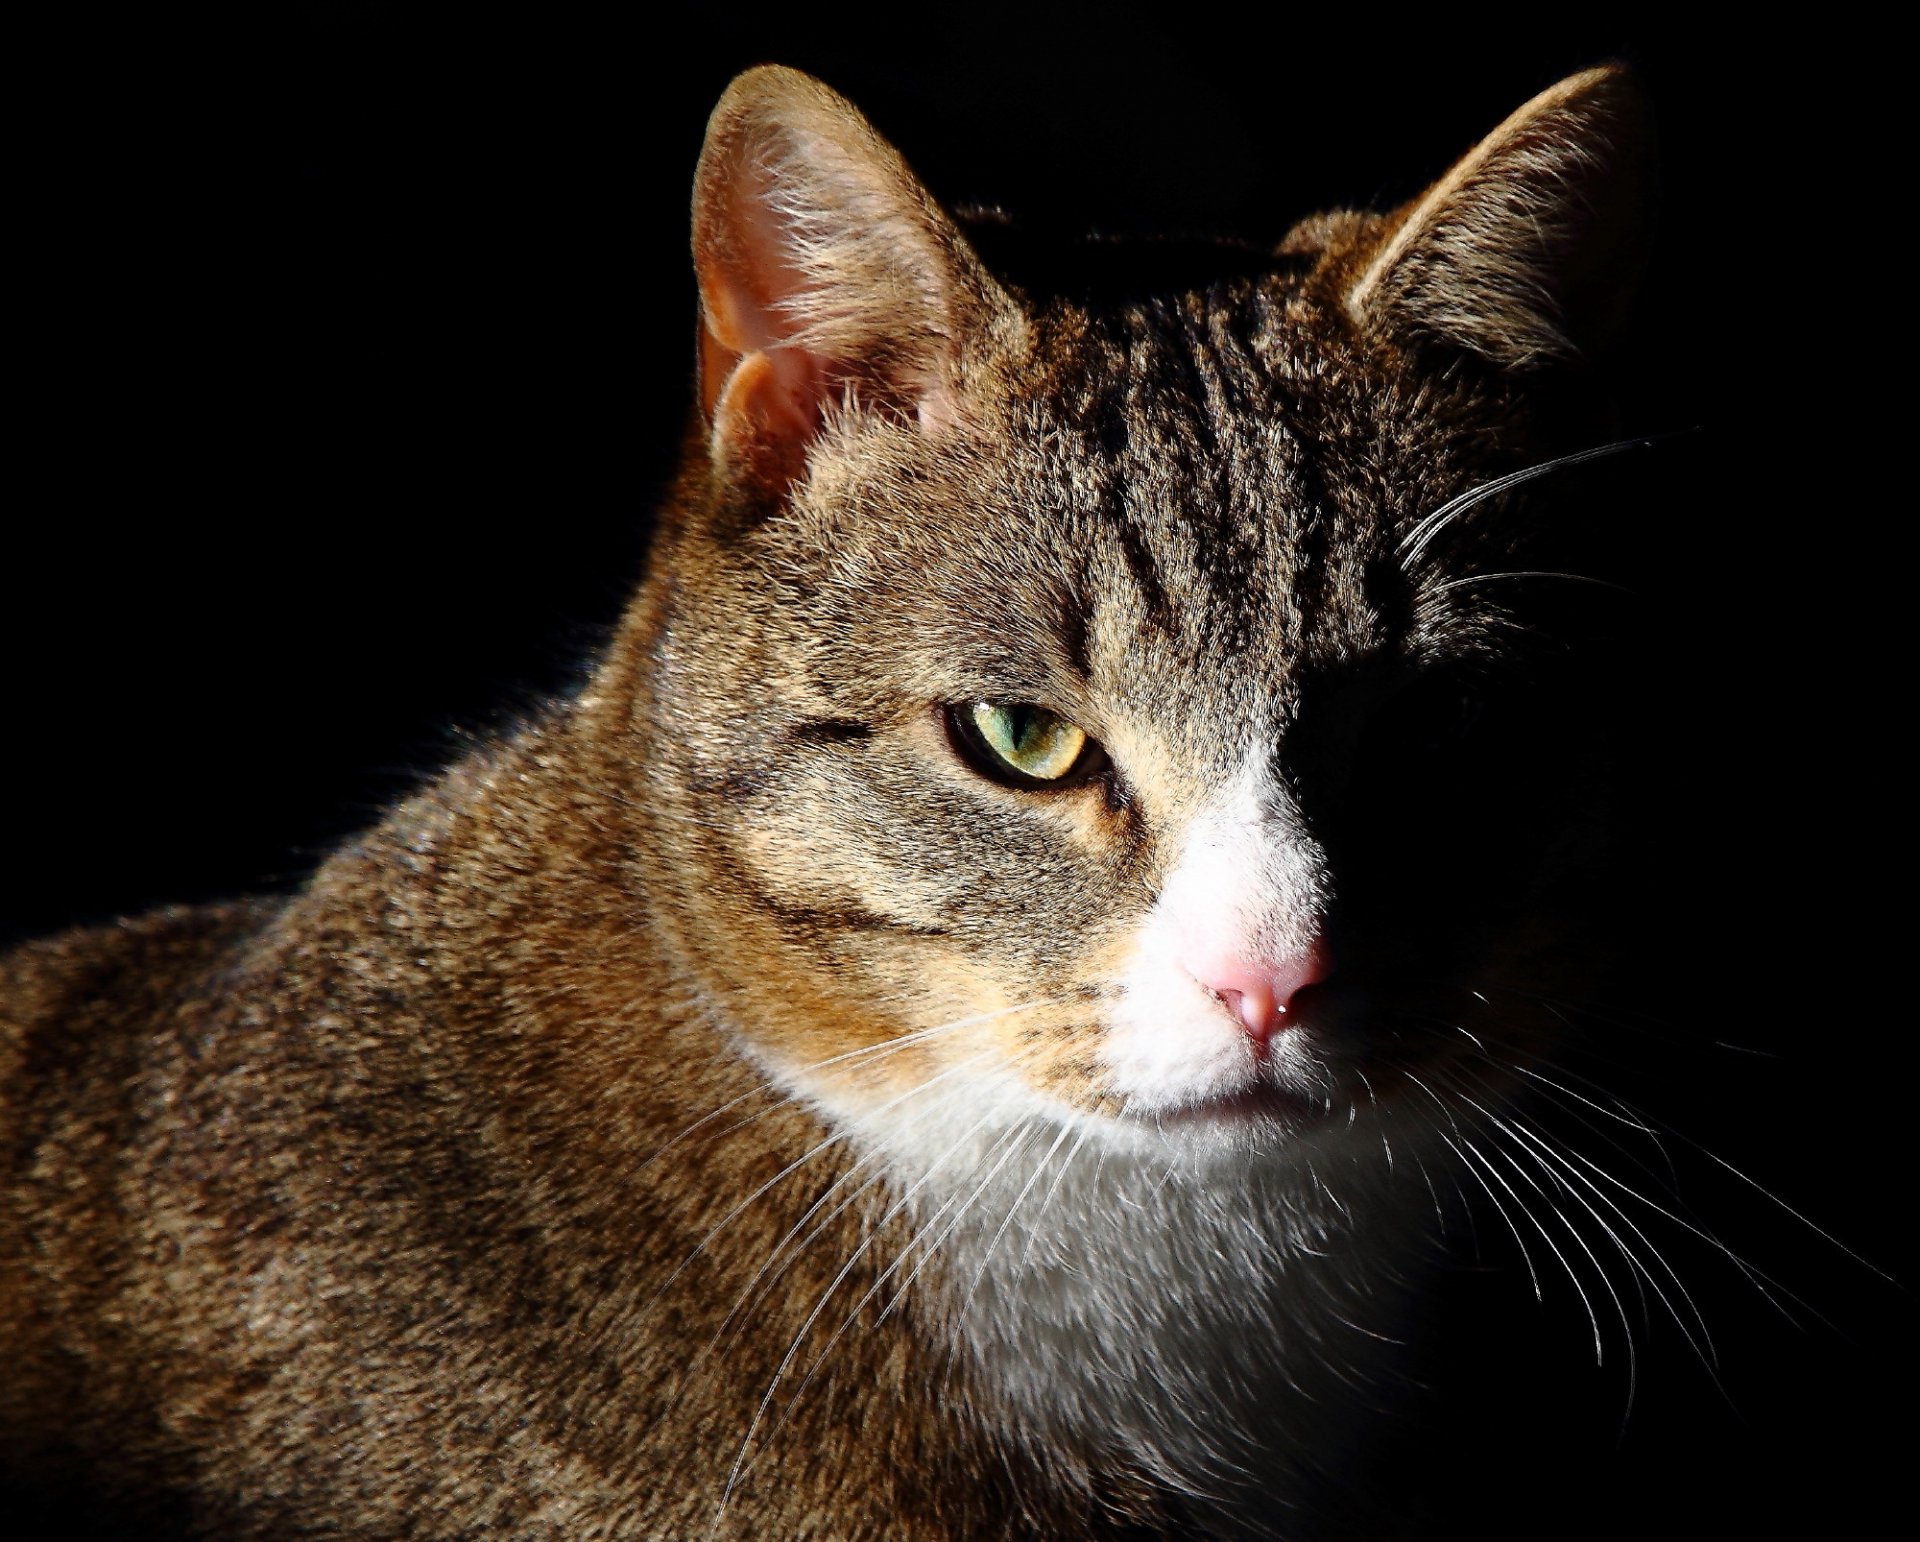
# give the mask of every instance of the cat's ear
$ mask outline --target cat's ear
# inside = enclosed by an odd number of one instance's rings
[[[934,203],[900,157],[847,101],[808,75],[768,65],[734,80],[712,115],[695,180],[692,243],[701,301],[699,398],[717,457],[746,456],[757,476],[795,478],[827,414],[843,403],[892,412],[932,434],[946,430],[960,413],[956,372],[965,338],[1012,304],[984,270],[949,217]]]
[[[1610,64],[1568,77],[1521,106],[1410,207],[1346,293],[1349,311],[1362,326],[1461,346],[1507,368],[1524,369],[1576,356],[1601,344],[1624,318],[1644,257],[1651,211],[1652,131],[1644,100],[1628,69]]]

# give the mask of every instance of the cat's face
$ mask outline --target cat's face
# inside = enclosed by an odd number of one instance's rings
[[[1564,861],[1567,748],[1508,593],[1486,575],[1525,567],[1526,527],[1469,510],[1435,529],[1449,502],[1554,450],[1501,370],[1409,351],[1404,329],[1358,326],[1343,301],[1396,226],[1353,216],[1309,224],[1241,280],[1102,310],[1013,293],[986,275],[942,220],[918,292],[945,287],[931,366],[825,337],[796,365],[725,314],[748,298],[819,333],[846,320],[813,293],[770,298],[767,283],[705,286],[726,347],[707,359],[714,462],[705,501],[668,546],[648,732],[652,799],[693,883],[676,901],[682,946],[726,1013],[775,1071],[841,1114],[927,1118],[933,1102],[1090,1123],[1113,1139],[1244,1150],[1338,1119],[1504,1029],[1488,998],[1532,944],[1524,918]],[[752,379],[770,354],[783,375]]]

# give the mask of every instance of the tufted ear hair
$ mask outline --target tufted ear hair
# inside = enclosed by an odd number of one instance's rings
[[[1349,313],[1365,328],[1465,348],[1506,369],[1525,369],[1573,357],[1604,342],[1625,316],[1644,258],[1650,220],[1653,139],[1650,118],[1638,87],[1626,67],[1614,63],[1567,77],[1516,110],[1406,211],[1345,296]]]
[[[943,432],[959,413],[957,372],[968,335],[1014,309],[949,218],[929,196],[898,154],[846,100],[806,74],[770,65],[747,71],[730,85],[712,115],[696,175],[693,209],[693,251],[701,301],[699,396],[717,461],[744,460],[761,480],[791,481],[804,471],[805,453],[830,412],[840,407],[888,411],[930,433]]]

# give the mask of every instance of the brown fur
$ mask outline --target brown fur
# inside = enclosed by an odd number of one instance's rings
[[[168,913],[27,946],[3,966],[0,1442],[20,1498],[64,1518],[223,1537],[964,1537],[1165,1534],[1196,1523],[1189,1499],[1111,1449],[1046,1439],[1009,1410],[956,1344],[957,1291],[935,1265],[906,1289],[914,1222],[885,1184],[810,1212],[856,1162],[814,1103],[775,1096],[767,1067],[816,1067],[848,1099],[877,1103],[988,1046],[1061,1105],[1112,1115],[1097,1063],[1098,1007],[1129,928],[1157,893],[1185,818],[1229,771],[1225,746],[1311,717],[1324,690],[1361,718],[1421,667],[1499,656],[1516,621],[1510,593],[1439,593],[1393,560],[1405,533],[1450,495],[1573,442],[1550,397],[1435,342],[1448,336],[1503,366],[1549,351],[1511,313],[1462,338],[1480,292],[1469,272],[1434,306],[1447,259],[1401,216],[1323,216],[1228,281],[1103,310],[990,276],[969,241],[846,105],[804,77],[766,70],[738,82],[714,117],[694,224],[704,306],[703,406],[644,587],[588,687],[536,725],[483,749],[331,859],[287,902]],[[970,697],[1057,702],[1131,769],[1125,785],[1010,799],[954,759],[933,707]],[[810,267],[756,248],[734,203],[776,187],[814,214]],[[1543,142],[1592,147],[1566,100],[1631,117],[1620,76],[1592,73],[1535,112]],[[1044,985],[1056,1004],[882,1057],[859,1053],[905,1032],[1026,1002]],[[1466,521],[1443,542],[1445,576],[1516,549],[1511,527]],[[1297,767],[1303,787],[1340,786],[1354,754],[1337,732]],[[1416,890],[1393,901],[1430,917],[1455,897]],[[1384,929],[1359,926],[1353,957],[1387,956]],[[1518,1044],[1533,1028],[1474,1020]],[[1528,894],[1552,874],[1525,855]]]

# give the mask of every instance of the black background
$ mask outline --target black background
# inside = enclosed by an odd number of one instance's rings
[[[1909,857],[1891,796],[1899,720],[1897,504],[1867,481],[1898,441],[1869,371],[1904,358],[1901,263],[1878,213],[1879,90],[1859,39],[1841,62],[1823,37],[1691,34],[1633,15],[1408,29],[1358,7],[1232,22],[1199,5],[1174,12],[794,18],[676,15],[692,42],[606,11],[286,7],[272,33],[65,34],[45,45],[42,98],[15,198],[24,389],[0,570],[8,691],[0,935],[24,935],[151,905],[282,885],[479,732],[572,680],[642,567],[649,509],[671,468],[690,390],[694,303],[685,254],[687,189],[707,109],[737,68],[767,59],[809,68],[857,100],[938,193],[1076,227],[1222,229],[1273,239],[1308,209],[1408,197],[1523,98],[1570,70],[1616,55],[1640,67],[1661,117],[1666,164],[1661,244],[1624,361],[1634,428],[1700,430],[1622,485],[1622,517],[1656,624],[1641,740],[1645,923],[1609,1074],[1600,1072],[1889,1272],[1909,1222],[1913,1009],[1891,993]],[[1782,1535],[1861,1524],[1901,1493],[1913,1382],[1912,1298],[1683,1145],[1692,1209],[1809,1303],[1793,1327],[1698,1239],[1662,1233],[1719,1338],[1724,1398],[1670,1326],[1646,1329],[1630,1417],[1617,1323],[1596,1370],[1578,1297],[1562,1279],[1536,1308],[1516,1256],[1493,1236],[1444,1285],[1441,1407],[1410,1447],[1408,1476],[1443,1536]]]

